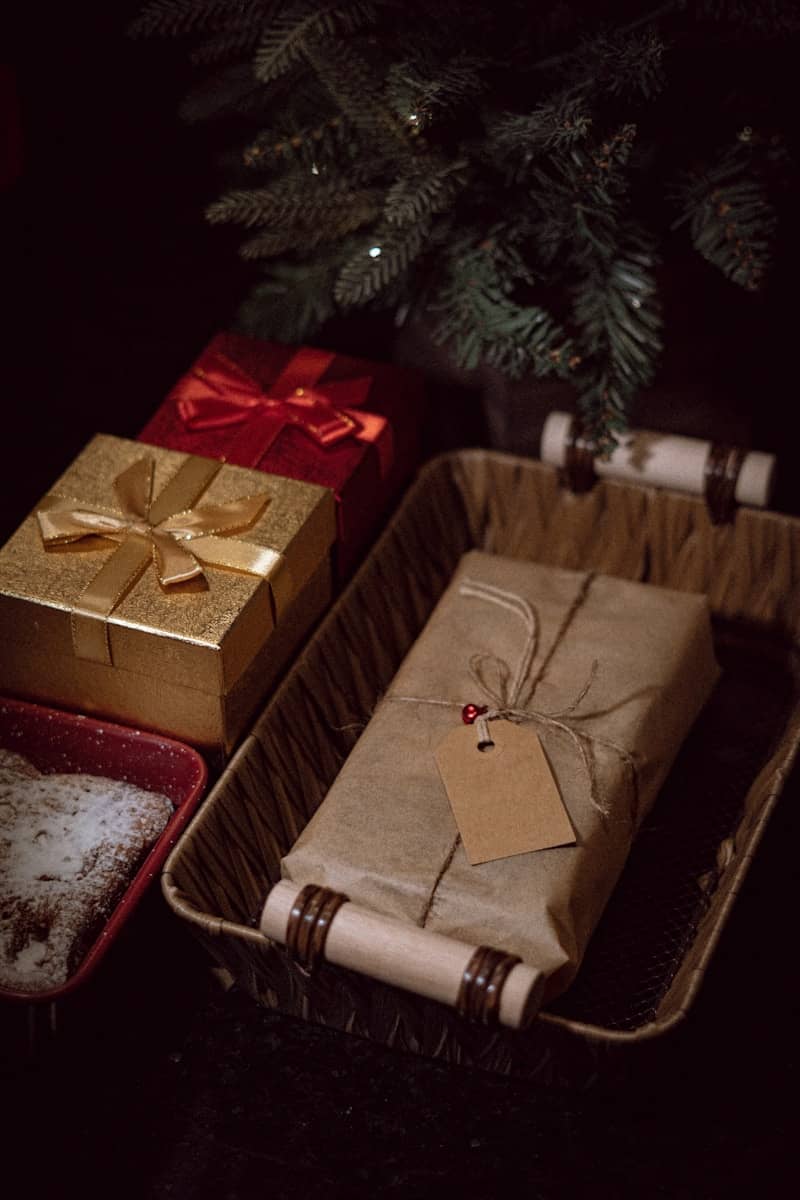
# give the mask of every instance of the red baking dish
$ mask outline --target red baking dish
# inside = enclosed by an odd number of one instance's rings
[[[196,808],[206,786],[207,768],[203,758],[189,746],[159,735],[0,696],[0,747],[23,754],[43,773],[85,773],[126,780],[147,790],[162,792],[173,802],[176,810],[76,971],[62,986],[35,992],[0,987],[0,999],[40,1002],[55,1000],[74,990],[91,975],[149,885],[159,873],[164,860]]]

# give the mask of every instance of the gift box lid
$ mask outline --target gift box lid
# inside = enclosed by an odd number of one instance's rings
[[[0,641],[7,643],[3,653],[90,657],[81,646],[77,623],[107,638],[108,660],[117,669],[215,694],[226,694],[266,642],[282,613],[328,552],[336,533],[333,492],[319,486],[248,470],[103,434],[95,436],[64,472],[48,494],[0,550]],[[83,599],[99,572],[126,539],[90,536],[65,544],[45,545],[37,514],[70,507],[112,515],[121,508],[113,486],[121,474],[144,459],[153,462],[153,505],[167,486],[180,501],[182,489],[174,484],[187,464],[206,481],[198,498],[177,506],[181,518],[190,510],[232,507],[245,498],[265,497],[263,510],[230,536],[206,538],[222,548],[226,564],[203,563],[203,577],[163,585],[151,560],[103,620],[81,617]],[[260,559],[257,574],[239,564],[237,550],[247,559]],[[129,541],[147,544],[136,529]],[[191,548],[201,543],[188,541],[180,544]]]

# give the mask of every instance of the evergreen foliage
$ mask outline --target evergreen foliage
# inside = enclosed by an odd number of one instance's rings
[[[658,264],[686,241],[734,284],[752,292],[765,285],[781,210],[790,208],[791,144],[785,133],[789,84],[776,78],[769,55],[788,76],[800,28],[798,0],[675,0],[643,8],[632,1],[509,0],[501,6],[457,0],[148,0],[136,22],[134,33],[189,36],[197,63],[214,63],[214,74],[183,107],[187,116],[234,119],[241,131],[237,165],[222,196],[206,209],[209,222],[236,223],[250,232],[240,249],[245,259],[269,261],[240,312],[245,330],[290,341],[307,340],[330,315],[359,306],[414,306],[464,367],[490,362],[513,377],[554,375],[574,382],[587,434],[605,451],[623,428],[633,398],[654,376],[663,339]]]
[[[754,158],[758,147],[750,148],[753,131],[747,126],[739,135],[739,145],[730,148],[704,171],[687,176],[677,195],[684,214],[675,223],[676,228],[688,220],[694,246],[702,256],[719,268],[729,279],[750,291],[758,291],[770,266],[771,245],[777,222],[775,210],[767,197],[763,174]],[[784,159],[780,145],[772,145],[770,158]]]
[[[376,6],[366,0],[351,0],[350,4],[334,0],[301,0],[282,11],[278,11],[271,21],[265,22],[254,60],[255,77],[267,83],[289,70],[291,66],[305,58],[310,48],[327,39],[335,39],[337,34],[347,35],[374,21],[376,16]]]

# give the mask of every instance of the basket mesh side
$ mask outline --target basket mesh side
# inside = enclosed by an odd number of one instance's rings
[[[796,693],[788,667],[757,643],[727,639],[724,634],[717,638],[717,653],[724,675],[680,753],[653,809],[643,823],[625,869],[591,941],[578,976],[564,995],[550,1009],[563,1017],[614,1030],[632,1031],[655,1019],[658,1007],[696,934],[697,927],[708,906],[742,814],[746,793],[771,752],[777,731],[784,727]]]
[[[633,1033],[658,1016],[673,979],[679,993],[684,970],[712,929],[724,887],[716,888],[723,866],[747,853],[749,832],[771,785],[759,778],[781,738],[797,722],[794,652],[800,618],[800,523],[765,515],[746,516],[732,529],[712,527],[700,501],[614,484],[577,498],[560,492],[555,473],[540,465],[481,452],[468,452],[429,465],[350,587],[334,607],[261,717],[235,771],[223,779],[173,858],[175,895],[199,912],[214,952],[254,996],[289,1012],[416,1051],[505,1070],[526,1060],[538,1071],[535,1038],[544,1036],[542,1023],[526,1035],[486,1034],[459,1021],[445,1008],[327,966],[309,980],[291,968],[279,950],[248,941],[235,929],[220,930],[220,919],[252,927],[284,854],[315,810],[465,552],[472,547],[561,566],[580,567],[711,595],[723,678],[686,744],[642,829],[575,982],[551,1010],[562,1020]],[[786,739],[769,772],[770,780],[791,739]]]

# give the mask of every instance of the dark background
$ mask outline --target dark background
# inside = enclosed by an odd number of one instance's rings
[[[54,1033],[45,1010],[3,1009],[5,1176],[24,1174],[29,1194],[56,1198],[78,1185],[85,1194],[152,1197],[482,1196],[695,1198],[792,1195],[796,1191],[796,989],[797,781],[793,779],[772,821],[693,1013],[677,1035],[636,1052],[617,1075],[566,1088],[497,1078],[412,1059],[257,1009],[238,992],[222,992],[199,951],[153,892],[93,983],[59,1010]],[[201,209],[217,190],[210,160],[225,131],[180,125],[175,113],[193,74],[174,43],[127,41],[124,24],[139,5],[127,0],[107,7],[85,5],[16,23],[9,45],[22,134],[20,173],[0,194],[5,271],[2,533],[7,534],[95,430],[132,436],[214,331],[227,323],[247,284],[227,234],[204,226]],[[670,311],[679,336],[650,407],[662,426],[749,432],[758,447],[779,450],[785,479],[794,479],[791,421],[794,303],[791,241],[779,261],[779,285],[755,307],[725,293],[702,267],[670,278]],[[439,408],[428,435],[432,446],[487,438],[477,394],[437,383]],[[324,339],[349,351],[390,354],[393,334],[385,323],[351,322],[327,329]],[[694,313],[716,317],[706,337],[698,338]],[[788,487],[779,507],[795,507]]]

